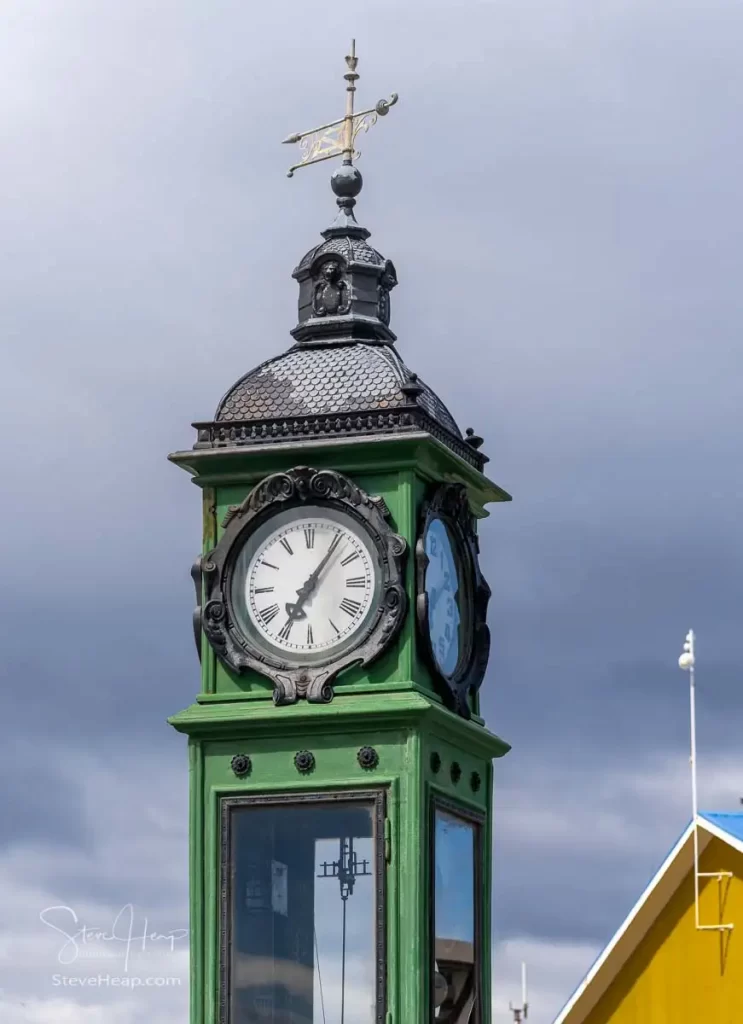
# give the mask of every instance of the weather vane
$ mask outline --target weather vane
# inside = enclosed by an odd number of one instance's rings
[[[355,139],[362,130],[366,132],[375,124],[379,116],[385,116],[398,99],[398,95],[394,92],[388,100],[380,100],[374,107],[354,114],[354,96],[356,89],[355,83],[359,76],[356,71],[358,60],[355,53],[355,40],[351,42],[351,52],[345,59],[348,69],[344,77],[347,83],[346,90],[346,113],[343,117],[314,129],[290,135],[282,142],[286,144],[299,143],[302,158],[288,170],[288,177],[292,177],[295,171],[301,167],[333,158],[342,155],[344,164],[350,164],[361,155],[354,150]]]

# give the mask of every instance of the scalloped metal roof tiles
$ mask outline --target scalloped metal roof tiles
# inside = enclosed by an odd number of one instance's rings
[[[357,343],[323,347],[295,346],[287,352],[264,363],[241,378],[220,401],[215,417],[217,422],[243,421],[392,409],[409,405],[412,399],[400,389],[411,379],[410,371],[391,347]],[[461,432],[445,405],[429,387],[418,378],[416,382],[422,390],[417,397],[417,404],[447,431],[461,438]]]
[[[317,257],[327,254],[343,256],[349,263],[354,262],[380,266],[385,263],[384,257],[363,239],[346,236],[331,237],[312,249],[303,257],[294,273],[308,267]]]

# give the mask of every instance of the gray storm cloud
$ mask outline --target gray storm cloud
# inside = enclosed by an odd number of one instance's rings
[[[185,749],[163,719],[192,700],[198,681],[190,634],[190,565],[200,539],[198,493],[164,456],[191,443],[190,421],[210,416],[223,391],[244,371],[288,345],[297,305],[291,269],[329,221],[334,206],[322,166],[285,179],[285,134],[341,110],[342,60],[350,35],[357,37],[363,97],[400,92],[400,107],[360,145],[365,185],[357,216],[400,272],[391,315],[401,353],[444,398],[461,424],[485,436],[491,476],[516,498],[482,524],[483,559],[493,590],[494,658],[483,696],[489,724],[514,745],[498,768],[496,854],[497,1005],[518,973],[517,947],[543,956],[543,1007],[567,996],[598,945],[607,939],[685,822],[686,686],[673,664],[689,625],[699,633],[701,779],[710,799],[735,803],[735,794],[703,776],[705,759],[727,758],[735,776],[739,687],[741,299],[740,8],[720,0],[699,8],[674,2],[358,3],[333,20],[293,1],[254,9],[234,0],[222,4],[9,0],[0,37],[0,164],[0,307],[2,311],[3,563],[0,625],[7,734],[20,744],[53,743],[54,758],[7,797],[1,848],[14,886],[33,883],[18,851],[53,860],[57,849],[78,850],[55,889],[91,893],[106,906],[120,895],[104,866],[83,784],[58,767],[84,750],[101,759],[114,742],[122,764],[153,758],[186,789]],[[26,970],[15,989],[5,982],[4,1020],[30,999],[38,1021],[64,1019],[44,981]],[[146,781],[127,796],[127,828],[158,844],[142,818]],[[640,764],[669,788],[642,792],[628,784]],[[630,852],[613,849],[616,822],[634,836]],[[118,1009],[121,1024],[141,1018],[137,998]],[[575,845],[561,833],[560,816],[575,821]],[[33,942],[36,909],[29,896],[25,929]],[[653,814],[672,793],[672,813]],[[567,913],[564,893],[582,893]],[[160,998],[158,1024],[172,1012]]]

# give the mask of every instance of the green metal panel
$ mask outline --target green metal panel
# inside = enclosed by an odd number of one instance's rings
[[[328,466],[352,476],[355,482],[369,493],[383,497],[389,508],[394,527],[408,542],[406,581],[411,610],[415,602],[415,548],[420,510],[428,486],[439,481],[461,480],[468,484],[471,503],[476,512],[485,515],[482,503],[487,500],[505,500],[508,496],[444,447],[431,438],[399,441],[393,445],[394,459],[389,458],[391,441],[325,446],[308,446],[301,454],[304,461],[320,468]],[[223,532],[221,525],[229,508],[241,503],[256,483],[268,473],[290,468],[299,461],[297,450],[281,452],[261,450],[257,452],[209,453],[211,461],[196,459],[197,483],[204,487],[204,553],[210,551]],[[384,688],[419,689],[430,694],[434,700],[440,700],[417,642],[414,614],[408,614],[398,643],[368,668],[351,667],[338,678],[339,692],[362,692]],[[218,661],[212,649],[202,637],[202,682],[200,699],[270,700],[272,689],[269,681],[253,671],[238,676]],[[180,453],[172,459],[186,466],[188,453]],[[220,462],[220,474],[213,473],[215,459]],[[230,469],[229,476],[223,469],[227,464]],[[472,709],[477,713],[476,699]]]
[[[270,682],[255,673],[237,677],[220,663],[202,637],[202,683],[194,704],[169,719],[173,726],[189,736],[190,812],[191,1024],[218,1024],[220,933],[220,798],[225,795],[310,792],[385,787],[390,857],[386,867],[387,1024],[425,1023],[430,1012],[429,888],[431,873],[429,809],[434,794],[484,815],[482,882],[482,954],[484,959],[482,1024],[490,1022],[490,928],[493,759],[504,755],[510,747],[483,727],[474,702],[474,717],[467,722],[444,707],[421,652],[416,633],[414,553],[422,504],[428,487],[436,482],[459,481],[467,485],[472,509],[481,517],[487,502],[509,500],[505,493],[432,437],[410,435],[363,441],[292,446],[272,445],[253,449],[179,453],[171,459],[191,472],[203,492],[203,552],[213,549],[228,507],[240,503],[263,476],[298,465],[331,468],[349,475],[362,488],[385,499],[396,529],[410,545],[405,581],[411,608],[397,642],[368,669],[352,668],[338,678],[335,699],[327,706],[301,702],[280,708],[272,704]],[[313,751],[317,763],[311,775],[299,775],[292,758],[301,748]],[[362,746],[374,746],[380,758],[376,769],[361,769],[356,755]],[[249,777],[237,778],[230,766],[233,756],[248,753],[253,764]],[[461,769],[458,779],[452,778],[451,767],[456,762]],[[432,765],[433,753],[441,760],[437,772]]]
[[[430,435],[418,434],[381,436],[371,439],[319,442],[296,445],[278,443],[203,451],[188,450],[171,454],[170,460],[192,474],[196,485],[202,488],[256,482],[268,474],[300,465],[313,465],[319,468],[332,468],[352,476],[373,471],[389,472],[396,468],[416,467],[422,476],[434,480],[460,480],[468,486],[473,507],[477,514],[486,515],[485,507],[488,503],[511,500],[509,494]]]
[[[292,792],[386,786],[387,808],[391,856],[387,868],[387,1007],[393,1021],[425,1021],[429,986],[428,901],[430,869],[428,823],[429,799],[434,792],[488,815],[491,786],[490,759],[504,754],[509,746],[479,726],[457,718],[419,693],[395,693],[339,697],[330,705],[299,704],[277,709],[263,704],[197,704],[169,720],[177,729],[190,734],[191,816],[191,906],[192,1024],[218,1024],[220,851],[218,803],[222,794]],[[489,965],[490,835],[487,823],[484,839],[484,963]],[[293,763],[294,753],[302,748],[314,752],[317,766],[310,776],[300,776]],[[379,754],[379,765],[372,771],[361,769],[356,756],[360,746],[373,745]],[[236,753],[249,753],[253,767],[248,779],[236,779],[230,764]],[[484,971],[484,1024],[489,1020],[489,971]],[[458,783],[451,780],[451,765],[456,760],[462,770]],[[473,793],[470,778],[473,771],[481,775],[481,787]],[[431,756],[435,751],[442,761],[438,773],[432,769]]]

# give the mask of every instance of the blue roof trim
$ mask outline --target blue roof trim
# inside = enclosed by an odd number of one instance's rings
[[[739,841],[743,841],[743,813],[737,812],[708,812],[704,811],[699,813],[699,817],[706,820]]]

